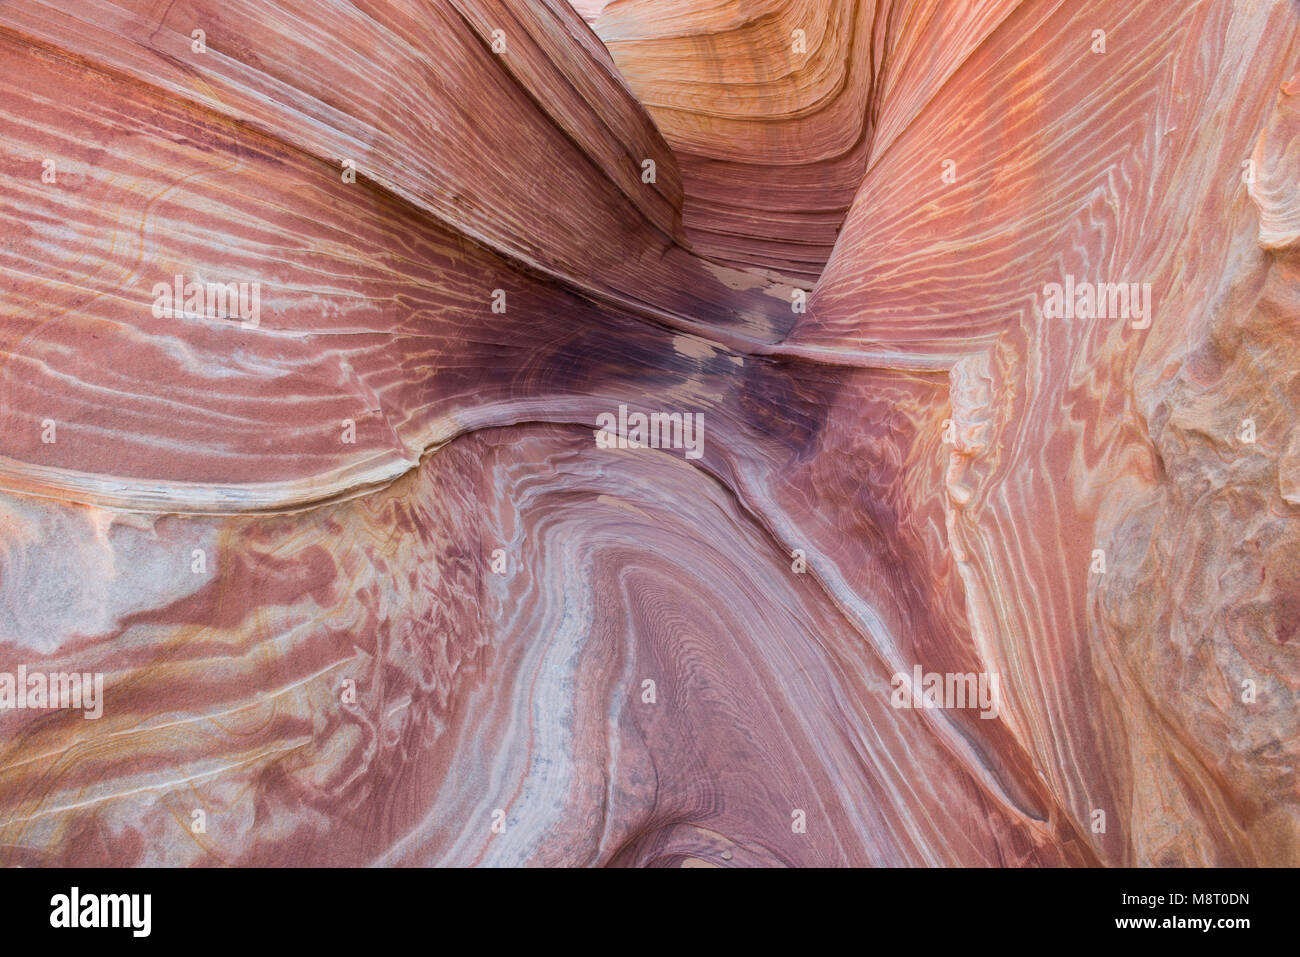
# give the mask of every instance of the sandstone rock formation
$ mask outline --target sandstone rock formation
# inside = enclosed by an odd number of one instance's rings
[[[77,0],[20,0],[0,6],[0,224],[0,864],[1159,865],[1300,864],[1296,626],[1300,490],[1295,347],[1300,297],[1300,7],[1280,0],[972,0],[434,0]],[[899,707],[897,675],[993,675],[997,707]],[[702,416],[697,446],[627,447],[635,415]],[[97,707],[51,707],[52,687],[69,675],[104,676]]]

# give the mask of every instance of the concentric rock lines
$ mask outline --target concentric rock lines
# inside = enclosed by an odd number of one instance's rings
[[[0,7],[0,865],[1243,865],[1300,863],[1296,630],[1300,487],[1295,354],[1300,301],[1300,8],[1282,0],[972,0],[595,0],[168,0],[16,0]],[[996,679],[998,706],[899,707],[896,687],[914,674]],[[5,690],[20,668],[50,675],[103,674],[103,716]],[[646,414],[657,438],[604,446],[596,424],[622,407]],[[1045,286],[1099,290],[1065,318],[1044,310]],[[671,416],[703,416],[702,454],[686,456]],[[1119,284],[1149,285],[1150,315],[1118,310]]]

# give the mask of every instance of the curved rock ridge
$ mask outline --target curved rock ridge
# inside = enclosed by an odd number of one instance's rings
[[[9,156],[0,181],[0,865],[1078,866],[1300,864],[1294,592],[1300,579],[1295,323],[1300,315],[1300,9],[1286,3],[838,0],[322,2],[30,0],[0,6],[0,105]]]
[[[872,154],[884,149],[971,52],[1017,5],[1015,1],[963,4],[929,0],[807,0],[759,4],[615,0],[602,9],[592,25],[680,160],[685,194],[684,225],[694,250],[702,256],[797,284],[814,284],[824,267]]]
[[[794,318],[763,280],[735,281],[687,255],[673,240],[678,198],[671,154],[615,76],[597,40],[561,4],[547,14],[523,5],[502,55],[483,47],[506,13],[442,10],[438,28],[420,31],[400,5],[338,11],[371,46],[322,73],[318,47],[339,24],[331,12],[309,3],[296,15],[250,2],[213,12],[173,3],[159,24],[119,5],[77,6],[77,15],[33,3],[5,9],[6,112],[71,103],[67,129],[17,123],[16,144],[38,176],[53,162],[56,189],[15,189],[5,205],[8,361],[3,371],[11,421],[0,442],[0,484],[124,507],[166,505],[187,511],[288,507],[390,480],[466,426],[455,392],[465,387],[486,399],[484,375],[514,382],[536,358],[527,337],[555,341],[547,317],[562,312],[576,330],[599,300],[611,315],[633,315],[746,343],[773,341]],[[192,315],[155,315],[157,283],[171,284],[258,284],[258,322],[226,322],[209,301]],[[473,323],[483,355],[433,362],[439,344]],[[76,442],[41,444],[39,423],[50,418],[79,431]],[[642,184],[635,156],[657,154],[663,162],[657,184]],[[478,104],[453,95],[480,73],[493,78]],[[492,177],[480,175],[484,154],[507,160]],[[339,442],[342,421],[357,423],[356,442]],[[201,54],[188,26],[207,23]],[[532,38],[571,45],[547,55]],[[92,64],[67,77],[69,56]],[[587,42],[573,49],[568,31],[584,31]],[[419,97],[442,105],[444,113],[414,105]],[[562,201],[566,180],[583,186]]]

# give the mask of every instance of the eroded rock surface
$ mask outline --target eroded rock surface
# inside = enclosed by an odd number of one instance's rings
[[[1287,2],[733,2],[505,0],[22,2],[0,5],[0,291],[0,864],[1231,865],[1300,863],[1296,629],[1300,488],[1295,360],[1300,298],[1300,9]],[[922,672],[995,679],[994,707],[899,707],[897,676]],[[98,716],[4,696],[22,674],[104,676]],[[626,441],[636,413],[703,417],[693,445],[626,449],[599,426],[612,418]],[[235,290],[215,306],[206,284]]]

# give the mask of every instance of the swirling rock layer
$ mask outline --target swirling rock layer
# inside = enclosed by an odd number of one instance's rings
[[[1300,313],[1300,13],[1292,3],[859,0],[781,3],[513,0],[21,2],[0,6],[0,103],[7,161],[0,171],[0,864],[1138,865],[1300,864],[1295,631],[1300,538],[1295,326]],[[899,707],[896,676],[915,671],[996,678],[997,707]],[[102,716],[5,698],[5,676],[103,675]],[[598,428],[606,416],[629,438],[628,412],[701,416],[696,445],[638,449]],[[159,307],[180,284],[256,284],[258,309]],[[1133,284],[1135,315],[1049,301],[1068,285]]]

